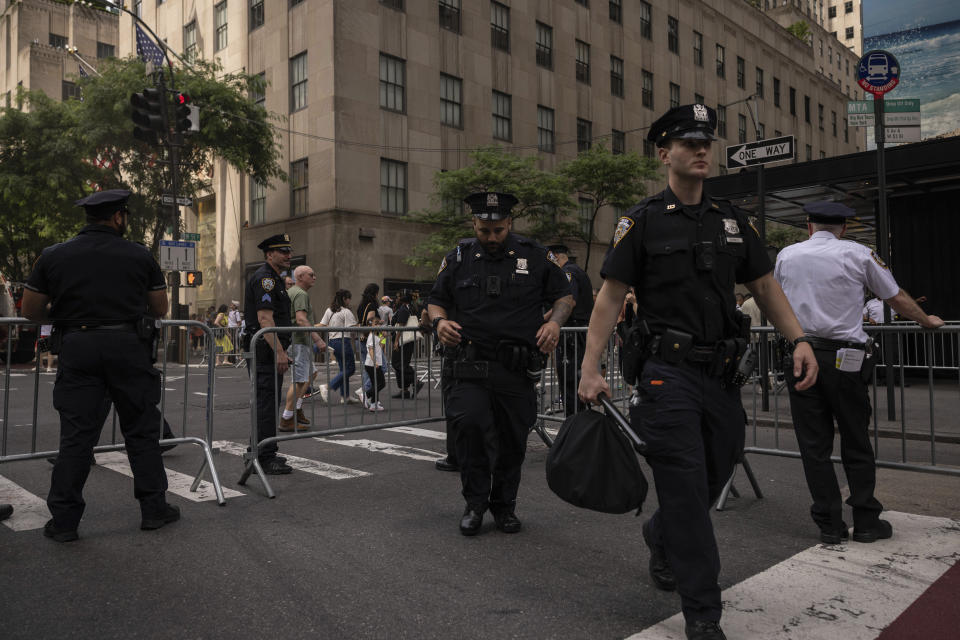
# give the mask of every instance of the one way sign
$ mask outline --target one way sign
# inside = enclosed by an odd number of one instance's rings
[[[727,165],[728,169],[769,163],[793,158],[795,154],[794,141],[794,136],[785,136],[777,138],[762,140],[734,146],[726,147]]]

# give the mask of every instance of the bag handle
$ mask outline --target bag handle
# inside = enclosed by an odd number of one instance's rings
[[[608,396],[604,393],[599,393],[598,399],[603,407],[606,414],[614,420],[618,426],[627,436],[632,443],[635,450],[641,455],[645,455],[647,448],[646,442],[640,438],[630,425],[629,422],[610,400]]]

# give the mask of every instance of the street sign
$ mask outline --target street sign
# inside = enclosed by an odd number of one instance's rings
[[[895,57],[887,51],[879,50],[870,50],[859,59],[857,77],[859,86],[866,91],[877,96],[881,96],[896,87],[899,81],[900,67]]]
[[[160,240],[160,266],[162,270],[171,271],[192,271],[196,269],[196,242]]]
[[[200,239],[200,234],[198,233],[184,233],[183,236],[184,236],[184,240],[189,241],[199,241]]]
[[[763,140],[726,147],[727,163],[728,169],[770,163],[793,158],[795,153],[794,136],[783,136],[776,138]]]
[[[180,196],[176,198],[169,194],[162,194],[162,204],[167,205],[173,205],[176,201],[176,204],[183,206],[192,206],[193,202],[191,198],[183,196]]]
[[[918,126],[906,126],[904,127],[885,127],[885,142],[890,143],[921,142],[921,128]]]
[[[885,99],[884,104],[884,123],[886,127],[919,127],[921,123],[920,104],[920,99]],[[849,126],[874,126],[875,121],[873,100],[863,100],[861,101],[848,101],[847,106],[848,122]]]

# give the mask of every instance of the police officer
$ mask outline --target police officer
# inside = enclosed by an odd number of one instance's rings
[[[631,423],[648,445],[647,458],[654,475],[659,507],[643,528],[644,539],[651,552],[650,575],[658,589],[679,591],[688,639],[724,639],[720,625],[719,555],[708,510],[730,475],[744,445],[745,416],[738,387],[730,382],[732,370],[746,345],[741,319],[735,308],[734,283],[744,283],[772,321],[790,341],[803,333],[772,272],[772,265],[745,212],[703,193],[703,181],[709,174],[716,117],[712,108],[697,104],[673,108],[652,124],[647,138],[657,144],[659,161],[667,168],[668,188],[638,204],[618,220],[601,272],[604,281],[590,321],[580,389],[581,399],[596,403],[599,392],[610,393],[599,371],[599,357],[609,338],[629,286],[636,288],[638,332],[644,328],[642,363],[631,408]],[[816,378],[816,363],[809,345],[803,344],[795,350],[794,371],[804,389]]]
[[[585,409],[585,405],[577,397],[577,389],[586,339],[586,332],[562,332],[560,344],[556,353],[556,369],[561,386],[566,417]],[[586,272],[569,258],[569,250],[566,245],[557,243],[548,247],[559,263],[570,285],[574,303],[574,308],[564,327],[587,327],[594,305],[591,282]]]
[[[875,360],[867,352],[868,338],[862,327],[862,296],[865,288],[874,292],[897,312],[929,329],[944,325],[940,317],[927,315],[898,284],[882,260],[870,249],[858,243],[841,239],[846,231],[846,222],[856,211],[840,203],[823,201],[806,204],[809,239],[786,248],[778,254],[775,275],[796,312],[806,336],[800,339],[811,344],[820,366],[819,378],[813,388],[801,389],[787,371],[791,410],[807,483],[813,500],[810,515],[819,528],[822,543],[837,544],[849,536],[847,525],[842,518],[842,498],[833,463],[834,417],[841,437],[841,457],[850,493],[847,503],[852,507],[854,540],[867,543],[893,536],[890,523],[879,518],[883,507],[875,497],[875,461],[868,430],[871,411],[867,386]]]
[[[180,518],[179,508],[166,503],[167,482],[159,445],[161,415],[156,406],[160,399],[160,373],[152,365],[151,344],[155,335],[155,320],[167,312],[166,284],[158,264],[144,247],[122,238],[127,227],[129,190],[116,189],[98,192],[75,203],[85,208],[88,224],[70,241],[45,248],[26,282],[22,308],[24,316],[38,324],[52,319],[55,328],[51,339],[60,351],[60,368],[52,397],[61,419],[60,445],[47,502],[52,518],[44,527],[44,535],[62,543],[78,539],[77,529],[85,508],[82,491],[89,472],[93,449],[102,430],[104,397],[108,392],[116,407],[134,480],[134,494],[141,504],[141,530],[157,529]]]
[[[264,252],[264,264],[252,274],[246,285],[244,304],[244,317],[248,342],[262,327],[292,327],[290,302],[281,272],[290,269],[292,248],[288,234],[277,234],[266,239],[256,246]],[[258,340],[256,346],[257,429],[259,441],[276,435],[276,416],[280,405],[281,397],[278,391],[282,386],[282,378],[291,363],[286,352],[291,340],[291,333],[271,333]],[[277,455],[278,446],[275,442],[262,446],[258,454],[258,460],[264,472],[270,475],[284,475],[292,472],[292,467],[286,464],[286,459]],[[249,351],[249,345],[244,349]]]
[[[572,300],[566,278],[549,252],[537,243],[513,233],[511,211],[518,199],[504,193],[476,193],[463,200],[471,207],[476,238],[461,243],[443,259],[428,302],[430,320],[445,349],[450,384],[445,411],[456,435],[456,449],[466,506],[460,525],[461,534],[469,536],[479,533],[485,511],[491,509],[498,530],[508,533],[518,532],[522,526],[514,511],[528,433],[536,419],[535,381],[539,379],[547,353],[557,347],[560,328],[571,312]],[[544,321],[542,305],[553,305],[550,321]]]

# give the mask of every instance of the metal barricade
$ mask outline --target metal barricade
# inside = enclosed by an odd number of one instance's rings
[[[24,450],[19,453],[10,453],[9,448],[12,368],[10,354],[11,346],[8,341],[6,363],[4,368],[2,425],[0,425],[0,463],[47,458],[58,455],[58,448],[51,448],[59,439],[59,430],[41,433],[39,417],[40,399],[39,342],[35,350],[35,361],[38,365],[34,367],[29,445],[20,448]],[[191,487],[191,491],[197,491],[205,469],[209,467],[212,484],[220,505],[226,504],[217,472],[213,462],[211,449],[213,422],[214,371],[212,366],[207,367],[207,410],[203,437],[186,435],[187,415],[187,397],[189,385],[189,362],[184,367],[184,397],[180,436],[168,439],[162,439],[167,398],[164,381],[168,378],[167,350],[162,348],[160,409],[161,421],[158,427],[162,444],[195,444],[201,447],[203,454],[203,463]],[[209,339],[209,328],[197,321],[163,320],[161,324],[161,344],[166,345],[171,327],[196,326],[203,327],[207,334],[208,351],[213,349],[213,341]],[[125,449],[125,444],[118,442],[117,417],[114,410],[112,428],[108,444],[99,445],[94,448],[95,453],[118,451]],[[21,318],[0,318],[0,327],[32,325],[28,320]],[[45,439],[38,443],[42,435]]]
[[[244,361],[242,353],[240,327],[211,327],[215,358],[215,366],[227,366],[240,367],[244,365]],[[208,350],[203,348],[201,364],[205,364]]]

